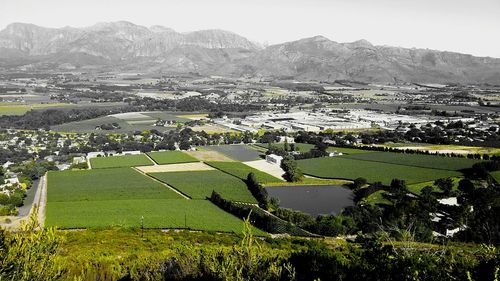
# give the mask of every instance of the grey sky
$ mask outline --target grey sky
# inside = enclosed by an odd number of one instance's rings
[[[92,25],[98,22],[124,20],[145,26],[158,25],[168,26],[180,32],[216,28],[230,30],[257,42],[279,43],[317,35],[323,35],[337,42],[348,42],[360,39],[366,39],[376,45],[385,45],[426,48],[461,52],[482,56],[500,57],[500,0],[328,0],[175,0],[32,0],[0,0],[0,29],[13,22],[27,22],[48,27],[74,26],[79,27]]]

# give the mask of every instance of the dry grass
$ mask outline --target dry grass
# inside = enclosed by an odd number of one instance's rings
[[[186,153],[197,159],[201,161],[208,162],[215,161],[234,162],[236,161],[218,152],[214,151],[187,151]]]
[[[135,168],[145,173],[171,172],[194,171],[201,171],[214,170],[214,168],[201,162],[194,162],[192,163],[169,164],[165,165],[145,166],[137,167]]]

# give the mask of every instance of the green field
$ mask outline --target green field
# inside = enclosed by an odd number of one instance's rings
[[[409,191],[418,195],[420,194],[422,189],[427,186],[431,186],[433,188],[433,192],[442,192],[442,190],[438,188],[438,187],[434,185],[434,181],[427,181],[429,182],[424,182],[415,184],[411,184],[407,186],[407,187]],[[458,177],[456,178],[452,178],[454,185],[452,189],[452,190],[456,190],[458,187],[458,185],[459,181],[463,178]]]
[[[182,123],[190,120],[189,119],[176,117],[173,113],[167,112],[143,112],[144,119],[135,120],[133,119],[120,119],[113,116],[112,115],[99,117],[90,119],[72,122],[52,126],[51,129],[58,132],[96,132],[96,127],[104,124],[117,123],[120,127],[119,129],[107,130],[106,133],[125,133],[137,131],[154,130],[152,129],[161,130],[170,130],[175,129],[176,125],[173,125],[169,127],[158,127],[153,125],[157,119],[168,120],[174,120],[177,122]]]
[[[68,107],[71,105],[62,103],[32,104],[16,103],[14,103],[0,102],[0,116],[5,115],[22,115],[31,110],[40,109],[54,108],[59,107]]]
[[[114,226],[125,227],[141,227],[141,217],[144,217],[144,228],[185,228],[199,230],[231,232],[242,233],[242,221],[236,217],[220,209],[207,200],[191,200],[185,199],[166,186],[130,168],[110,168],[93,170],[71,171],[49,172],[47,180],[48,188],[46,218],[45,225],[50,226],[56,226],[60,228],[105,228]],[[261,231],[254,229],[255,234],[265,234]]]
[[[495,172],[490,172],[491,176],[495,179],[496,182],[500,184],[500,171],[493,171]]]
[[[48,173],[48,189],[47,200],[50,205],[52,202],[73,201],[99,201],[110,200],[133,199],[176,199],[182,197],[167,187],[145,176],[131,168],[114,168],[112,169],[105,169],[51,172]]]
[[[383,195],[387,192],[383,190],[379,190],[371,194],[366,198],[366,202],[373,205],[376,204],[385,204],[387,205],[392,203],[384,197]]]
[[[99,157],[91,158],[90,161],[92,169],[111,168],[125,167],[142,166],[146,166],[153,165],[152,161],[148,157],[143,154],[137,155],[125,155],[121,156]]]
[[[242,221],[230,214],[225,212],[206,200],[168,199],[134,199],[129,200],[86,201],[70,202],[51,202],[47,211],[46,226],[57,226],[61,228],[103,228],[111,226],[132,227],[141,228],[141,217],[144,217],[144,228],[186,228],[199,230],[233,232],[240,233],[242,229]],[[260,234],[264,233],[255,229],[256,233]]]
[[[199,161],[195,158],[183,152],[179,151],[164,151],[160,152],[151,152],[147,154],[158,164],[169,164],[182,163],[193,162],[197,162]]]
[[[352,148],[334,147],[328,147],[327,150],[329,152],[340,152],[345,154],[349,154],[372,153],[376,151],[365,150]],[[300,151],[301,152],[307,152],[311,150],[316,145],[304,143],[295,143],[296,150]],[[256,145],[260,147],[268,149],[267,148],[270,146],[266,143],[257,143]],[[284,148],[284,143],[273,143],[272,146]],[[291,145],[290,143],[289,146]]]
[[[417,154],[409,154],[389,152],[372,152],[374,153],[353,154],[342,156],[342,158],[346,158],[360,160],[387,163],[410,166],[427,168],[449,170],[455,170],[453,171],[469,168],[471,168],[473,164],[480,162],[481,160],[462,158],[456,158],[440,156]]]
[[[269,174],[263,172],[252,167],[248,166],[243,163],[239,162],[207,162],[207,164],[213,167],[222,171],[230,174],[243,180],[246,180],[248,175],[250,172],[254,173],[259,183],[264,183],[283,182],[283,180],[277,178]]]
[[[416,183],[434,180],[439,178],[454,177],[462,175],[455,171],[431,169],[386,163],[360,160],[338,157],[324,157],[322,158],[317,158],[301,160],[297,161],[300,167],[304,173],[312,176],[326,178],[355,179],[359,177],[365,178],[371,183],[379,181],[385,184],[390,184],[391,180],[395,178],[406,180],[407,184],[411,184]]]
[[[214,190],[220,194],[223,198],[235,201],[252,203],[256,203],[255,199],[249,191],[245,183],[241,180],[235,177],[220,171],[215,170],[213,171],[201,171],[179,172],[150,173],[150,175],[163,182],[179,190],[194,199],[204,199],[211,196],[212,192]]]

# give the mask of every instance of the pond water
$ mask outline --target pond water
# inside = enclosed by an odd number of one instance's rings
[[[338,185],[312,185],[307,186],[295,186],[273,187],[265,187],[270,197],[274,197],[280,199],[280,206],[284,208],[288,208],[307,213],[316,216],[322,214],[338,214],[346,207],[354,205],[353,200],[353,192],[344,186]]]

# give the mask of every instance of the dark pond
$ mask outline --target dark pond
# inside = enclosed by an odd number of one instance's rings
[[[209,150],[217,151],[235,160],[244,162],[258,160],[262,159],[260,156],[261,153],[247,145],[213,145],[211,146],[204,146]]]
[[[280,206],[284,208],[288,208],[304,212],[316,216],[320,214],[339,214],[344,207],[353,206],[353,192],[344,186],[336,185],[318,185],[314,186],[297,186],[275,187],[265,187],[270,197],[274,197],[280,199]]]

